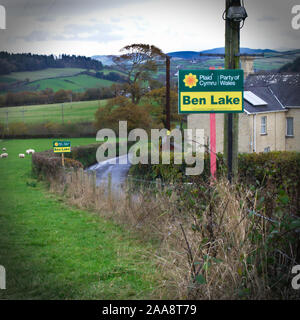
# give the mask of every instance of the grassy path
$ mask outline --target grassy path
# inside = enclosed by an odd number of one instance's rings
[[[42,183],[35,184],[31,177],[31,156],[24,159],[18,159],[18,153],[23,152],[30,147],[40,151],[51,147],[51,140],[41,139],[23,140],[0,141],[0,147],[5,146],[9,155],[8,159],[0,159],[0,264],[6,268],[7,278],[7,290],[0,290],[0,299],[141,299],[152,298],[152,289],[159,284],[159,277],[149,257],[152,248],[140,242],[125,230],[90,213],[66,206],[61,198],[48,194]],[[92,143],[94,139],[72,139],[72,145]]]

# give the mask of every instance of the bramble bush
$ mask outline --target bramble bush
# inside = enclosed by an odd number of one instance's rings
[[[276,207],[276,200],[281,192],[285,192],[289,200],[286,204],[286,209],[299,215],[300,209],[300,152],[295,152],[277,151],[275,152],[244,154],[239,154],[238,181],[260,190],[261,196],[264,197],[266,208],[266,214],[271,217]],[[185,170],[187,166],[184,162],[182,165],[174,164],[172,156],[170,165],[159,164],[155,165],[147,164],[138,164],[131,167],[130,174],[137,176],[146,180],[153,180],[157,178],[161,178],[163,182],[192,182],[197,184],[201,184],[208,181],[210,176],[210,155],[206,153],[204,157],[204,169],[201,175],[197,176],[185,176]],[[217,177],[223,176],[226,171],[226,167],[224,163],[223,154],[217,153]]]
[[[62,161],[60,155],[53,152],[53,150],[49,150],[42,152],[37,152],[32,155],[32,169],[35,176],[48,179],[51,178],[55,178],[61,174],[62,168]],[[74,168],[76,169],[84,167],[79,161],[69,158],[65,158],[65,168]]]

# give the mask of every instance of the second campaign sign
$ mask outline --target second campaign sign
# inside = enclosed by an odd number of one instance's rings
[[[244,103],[243,102],[243,91],[244,77],[243,70],[179,70],[178,85],[178,110],[180,114],[199,113],[224,113],[228,112],[232,113],[237,112],[243,112]]]

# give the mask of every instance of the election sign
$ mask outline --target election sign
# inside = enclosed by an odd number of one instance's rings
[[[178,81],[178,111],[180,114],[199,113],[226,113],[243,112],[244,104],[243,100],[244,80],[243,70],[179,70]]]
[[[54,153],[62,153],[71,152],[71,142],[69,141],[54,141],[53,144],[53,149]]]

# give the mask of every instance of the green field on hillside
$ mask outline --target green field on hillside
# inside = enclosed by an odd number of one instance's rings
[[[150,244],[143,243],[127,230],[104,219],[95,214],[67,206],[64,199],[49,193],[44,184],[35,180],[31,176],[31,155],[22,160],[17,156],[20,152],[24,153],[27,148],[33,148],[38,152],[52,147],[52,139],[34,139],[30,140],[12,140],[6,141],[0,140],[0,148],[7,147],[8,158],[0,159],[0,264],[6,268],[6,290],[0,290],[0,299],[118,299],[145,299],[158,298],[153,295],[153,289],[161,286],[162,280],[155,267],[152,257],[155,248]],[[96,139],[70,139],[73,146],[94,143]]]
[[[79,68],[49,68],[41,70],[29,72],[14,72],[8,75],[0,76],[0,84],[6,84],[10,86],[2,90],[15,92],[26,91],[40,91],[49,88],[53,89],[55,92],[61,89],[67,90],[71,90],[75,92],[82,92],[90,88],[107,87],[111,86],[114,82],[112,81],[97,78],[93,76],[85,74],[79,74],[87,70]],[[109,69],[104,69],[100,71],[107,75],[110,72],[123,73]],[[93,69],[88,71],[92,73],[97,73]],[[26,83],[17,83],[21,81],[22,82],[26,81]]]
[[[37,123],[41,123],[51,121],[51,122],[60,123],[62,122],[62,112],[63,110],[64,121],[73,123],[84,122],[91,122],[95,120],[94,115],[98,108],[105,105],[107,100],[97,100],[93,101],[84,101],[60,104],[38,105],[20,107],[16,107],[0,108],[0,123],[6,124],[7,111],[8,113],[8,123],[17,122],[23,122],[23,119],[26,124]],[[22,117],[24,112],[24,118]]]
[[[78,75],[70,77],[63,77],[50,79],[46,79],[35,81],[23,87],[23,90],[28,90],[35,91],[44,90],[47,88],[52,88],[55,92],[62,89],[67,90],[71,90],[75,92],[82,92],[90,88],[107,87],[111,86],[114,82],[108,80],[100,79],[89,75],[81,74],[83,75]]]
[[[106,68],[103,69],[98,72],[102,72],[106,75],[109,73],[114,72],[112,73],[117,73],[124,76],[125,75],[126,75],[124,72],[117,70]]]
[[[85,71],[85,69],[79,68],[48,68],[46,69],[36,71],[20,72],[14,72],[8,75],[0,77],[0,82],[6,82],[2,80],[5,79],[10,79],[13,81],[24,81],[28,78],[30,82],[39,80],[44,79],[56,77],[66,77],[75,75],[81,72]]]

